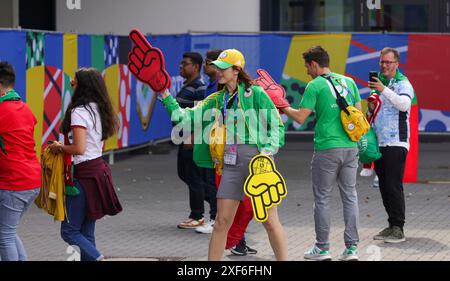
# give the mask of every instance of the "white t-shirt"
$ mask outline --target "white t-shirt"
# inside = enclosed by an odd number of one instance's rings
[[[87,138],[85,154],[81,155],[74,155],[73,158],[75,165],[86,161],[98,158],[102,156],[103,141],[102,140],[102,129],[100,115],[96,103],[90,103],[91,111],[89,107],[85,108],[81,106],[74,109],[71,114],[71,127],[81,127],[86,128]],[[94,114],[96,116],[91,116]]]

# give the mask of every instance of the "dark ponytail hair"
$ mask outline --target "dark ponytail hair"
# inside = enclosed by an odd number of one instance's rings
[[[116,133],[119,127],[118,117],[116,113],[113,109],[111,101],[103,78],[99,71],[93,68],[81,68],[74,74],[77,81],[77,86],[71,99],[71,101],[65,113],[60,129],[63,134],[65,134],[71,131],[71,114],[75,108],[82,106],[87,110],[95,122],[95,113],[89,104],[90,103],[96,103],[100,117],[102,129],[102,140],[105,140]]]

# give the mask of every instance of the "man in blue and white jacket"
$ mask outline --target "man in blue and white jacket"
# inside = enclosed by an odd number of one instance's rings
[[[378,139],[379,144],[382,157],[375,162],[375,170],[379,180],[379,186],[384,206],[388,215],[389,226],[373,237],[376,240],[383,240],[388,243],[397,243],[405,241],[405,237],[403,227],[405,223],[405,200],[403,188],[403,178],[407,154],[410,146],[409,144],[410,132],[409,120],[411,105],[415,94],[411,84],[406,77],[398,70],[400,58],[398,51],[395,49],[386,47],[381,51],[380,60],[380,68],[379,79],[375,78],[378,82],[369,82],[369,87],[378,93],[381,101],[381,107],[374,121],[373,126]]]

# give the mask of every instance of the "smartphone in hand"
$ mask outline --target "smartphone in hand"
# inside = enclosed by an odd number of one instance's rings
[[[373,79],[374,77],[378,78],[378,72],[374,71],[370,71],[369,74],[369,81],[372,82],[378,82],[374,79]]]

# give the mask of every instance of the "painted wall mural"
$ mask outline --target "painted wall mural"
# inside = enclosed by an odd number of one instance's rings
[[[398,48],[401,56],[400,68],[411,80],[417,95],[413,105],[412,116],[419,119],[418,127],[421,132],[450,132],[450,91],[446,81],[446,67],[450,62],[450,35],[366,34],[324,34],[304,35],[262,34],[248,35],[214,34],[196,35],[185,34],[181,35],[161,35],[148,37],[150,43],[165,53],[167,70],[171,76],[172,84],[170,91],[175,94],[182,86],[183,80],[179,75],[179,63],[185,51],[196,51],[204,55],[208,49],[238,48],[243,52],[247,60],[246,68],[252,77],[256,77],[256,69],[264,68],[286,89],[289,102],[295,107],[299,106],[306,84],[310,81],[303,64],[301,54],[312,45],[321,45],[330,52],[332,70],[353,78],[358,86],[362,98],[368,98],[369,90],[366,86],[369,71],[378,69],[379,50],[387,46]],[[59,139],[59,125],[72,94],[69,81],[79,67],[95,67],[102,72],[120,121],[120,129],[117,135],[107,140],[105,144],[105,150],[118,149],[170,137],[171,127],[170,118],[152,90],[135,79],[130,73],[127,67],[128,53],[132,45],[127,36],[66,34],[10,30],[0,30],[0,60],[6,60],[14,65],[17,77],[16,89],[32,109],[38,120],[35,135],[39,150],[45,148],[47,141]],[[289,131],[310,131],[314,129],[314,116],[301,125],[285,119]],[[432,55],[423,56],[425,51]]]

